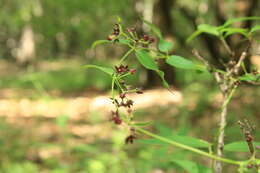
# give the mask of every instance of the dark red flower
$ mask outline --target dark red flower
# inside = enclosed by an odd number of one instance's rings
[[[133,143],[136,138],[134,135],[128,135],[130,136],[126,137],[125,142],[125,144],[130,144],[128,143],[132,144],[133,144]]]
[[[132,75],[136,73],[136,69],[130,69],[130,72]]]

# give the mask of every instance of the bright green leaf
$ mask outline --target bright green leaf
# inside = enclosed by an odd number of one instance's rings
[[[256,75],[250,74],[246,74],[238,78],[243,81],[255,82],[260,80],[260,74]]]
[[[188,37],[187,42],[189,42],[200,35],[200,34],[205,33],[216,36],[218,36],[216,37],[220,36],[220,32],[218,30],[219,28],[218,27],[206,24],[200,24],[197,29],[193,34],[192,32],[192,35]]]
[[[166,59],[166,63],[174,67],[183,69],[192,70],[196,70],[205,71],[206,69],[205,67],[194,63],[191,61],[180,56],[179,56],[174,55],[170,56]]]
[[[260,25],[255,25],[257,26],[252,27],[250,31],[252,33],[259,31],[260,31]]]
[[[111,77],[113,75],[114,71],[112,68],[105,67],[94,65],[86,65],[82,67],[87,68],[95,68],[104,72],[110,75]]]
[[[139,62],[147,69],[151,70],[156,71],[158,75],[159,75],[162,80],[164,86],[169,89],[169,85],[168,84],[164,78],[164,72],[160,71],[157,65],[154,60],[150,55],[149,52],[146,51],[142,49],[138,49],[140,50],[136,50],[136,56]]]
[[[165,53],[170,51],[171,49],[172,51],[173,46],[174,45],[170,42],[165,41],[167,40],[160,39],[158,45],[158,47],[161,52],[165,52]]]
[[[196,37],[202,33],[202,32],[198,30],[194,32],[187,38],[186,42],[188,43],[192,40],[196,38]]]
[[[130,43],[130,41],[126,39],[119,39],[118,42],[122,44],[129,45]]]
[[[218,30],[218,27],[206,24],[201,24],[198,26],[198,30],[204,33],[207,33],[212,35],[219,36],[220,34]]]
[[[98,40],[94,42],[93,42],[91,46],[92,50],[93,49],[98,45],[101,44],[109,43],[111,41],[105,40]]]
[[[189,173],[200,173],[198,168],[197,164],[191,161],[187,160],[182,160],[172,159],[174,160],[170,160],[173,162],[184,169],[185,170]]]
[[[136,50],[136,56],[139,62],[147,69],[156,71],[159,70],[159,69],[154,60],[150,55],[149,52],[146,51],[142,49],[138,49],[140,50]]]
[[[223,27],[226,27],[234,23],[239,22],[250,20],[260,20],[260,17],[254,16],[250,16],[252,17],[247,17],[233,18],[228,20],[224,23]]]
[[[248,147],[247,142],[243,141],[240,141],[231,143],[225,145],[224,148],[225,151],[238,152],[249,152],[249,148]],[[260,145],[260,142],[254,142],[254,144],[255,146]]]
[[[196,138],[191,137],[189,136],[185,136],[175,135],[170,138],[171,139],[176,142],[181,143],[185,145],[186,145],[197,148],[208,148],[211,144],[206,141]]]
[[[249,34],[247,29],[241,28],[224,28],[219,31],[223,33],[224,33],[224,37],[227,37],[234,34],[240,34],[246,36],[244,37],[248,37],[248,33]]]
[[[213,173],[212,169],[209,168],[199,164],[197,164],[199,171],[199,173]]]

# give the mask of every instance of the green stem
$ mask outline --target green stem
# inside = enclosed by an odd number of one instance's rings
[[[122,64],[122,63],[128,56],[129,55],[136,49],[132,48],[130,50],[125,53],[125,54],[121,59],[119,63],[119,65]]]
[[[227,163],[235,165],[240,165],[244,163],[244,161],[238,161],[232,160],[225,158],[219,157],[217,156],[203,151],[186,145],[179,143],[176,142],[166,138],[152,133],[141,128],[137,127],[135,127],[136,130],[144,134],[159,140],[164,142],[183,149],[188,150],[195,153],[211,158],[215,160],[218,160]]]
[[[112,78],[111,90],[112,92],[112,99],[114,100],[115,99],[114,92],[114,86],[116,77],[113,75]]]

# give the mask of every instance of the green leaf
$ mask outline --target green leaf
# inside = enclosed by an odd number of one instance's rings
[[[240,79],[238,80],[253,82],[251,81],[255,82],[260,80],[260,74],[256,75],[254,75],[249,73],[244,75],[238,78]]]
[[[189,173],[200,173],[198,168],[197,164],[191,161],[187,160],[182,160],[172,159],[174,160],[170,160],[173,162],[184,169],[185,170]]]
[[[187,42],[189,42],[200,35],[200,34],[205,33],[216,36],[220,36],[220,32],[218,31],[218,27],[206,24],[200,24],[195,32],[193,32],[191,36],[188,37]]]
[[[129,45],[130,43],[130,41],[126,39],[119,39],[118,42],[122,44]]]
[[[137,51],[136,49],[136,56],[139,62],[147,69],[151,70],[156,71],[158,75],[159,75],[162,80],[164,86],[169,89],[169,85],[168,84],[164,78],[164,72],[160,71],[157,65],[154,60],[147,51],[146,51],[142,49],[138,49]]]
[[[101,44],[109,43],[111,41],[105,40],[98,40],[94,42],[93,42],[91,46],[92,50],[93,49],[98,45]]]
[[[110,75],[111,77],[113,75],[114,71],[112,68],[105,67],[94,65],[85,65],[82,67],[87,68],[95,68],[104,72]]]
[[[175,135],[171,137],[170,138],[170,139],[176,142],[181,143],[185,145],[186,145],[197,148],[208,148],[211,144],[206,141],[196,138],[195,138],[188,136],[183,136]]]
[[[224,37],[227,37],[234,34],[240,34],[246,36],[244,37],[248,37],[249,35],[248,30],[243,28],[224,28],[219,31],[223,33],[224,33]]]
[[[199,164],[197,164],[199,171],[199,173],[213,173],[212,169],[209,168]]]
[[[137,51],[136,49],[136,56],[139,62],[147,69],[156,71],[159,70],[159,69],[155,62],[148,52],[142,49],[138,49]]]
[[[224,148],[225,151],[238,152],[249,152],[249,148],[248,147],[247,142],[243,141],[240,141],[231,143],[225,145]],[[254,146],[260,145],[260,142],[253,142]]]
[[[206,68],[204,66],[195,64],[191,61],[184,58],[180,56],[179,56],[174,55],[170,56],[166,59],[166,63],[174,67],[188,70],[195,70],[206,71]]]
[[[226,27],[234,23],[239,22],[250,20],[260,20],[260,17],[254,16],[249,16],[251,17],[247,17],[233,18],[228,20],[221,26]]]
[[[155,26],[155,25],[150,22],[146,20],[143,20],[145,24],[147,24],[150,28],[152,31],[153,32],[161,39],[162,39],[162,35],[160,29]]]
[[[215,36],[219,36],[220,34],[218,30],[218,27],[206,24],[201,24],[198,26],[198,30],[202,32],[203,33],[207,33]]]
[[[252,27],[250,31],[252,33],[256,32],[260,30],[260,25],[255,25],[257,26]]]
[[[165,53],[170,51],[171,49],[172,51],[173,46],[174,45],[170,42],[165,41],[167,40],[160,39],[158,45],[158,47],[161,52],[165,52]]]

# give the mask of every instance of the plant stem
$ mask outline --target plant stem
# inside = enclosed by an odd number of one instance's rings
[[[122,64],[122,63],[128,56],[129,55],[134,51],[134,48],[132,48],[128,51],[127,51],[121,59],[119,63],[119,65]]]
[[[222,91],[224,97],[222,105],[221,113],[220,118],[219,129],[219,133],[217,141],[217,155],[218,157],[222,157],[223,155],[224,144],[225,130],[226,122],[227,112],[227,108],[228,104],[230,101],[237,87],[235,85],[230,92],[228,91]],[[217,161],[215,163],[215,173],[222,173],[222,166],[221,162]]]
[[[135,127],[136,130],[144,134],[159,140],[164,142],[183,149],[188,150],[195,153],[211,158],[215,160],[218,160],[227,163],[235,165],[240,165],[244,163],[244,161],[238,161],[232,160],[225,158],[219,157],[217,156],[203,151],[186,145],[173,141],[169,139],[152,133],[141,128],[137,127]]]

